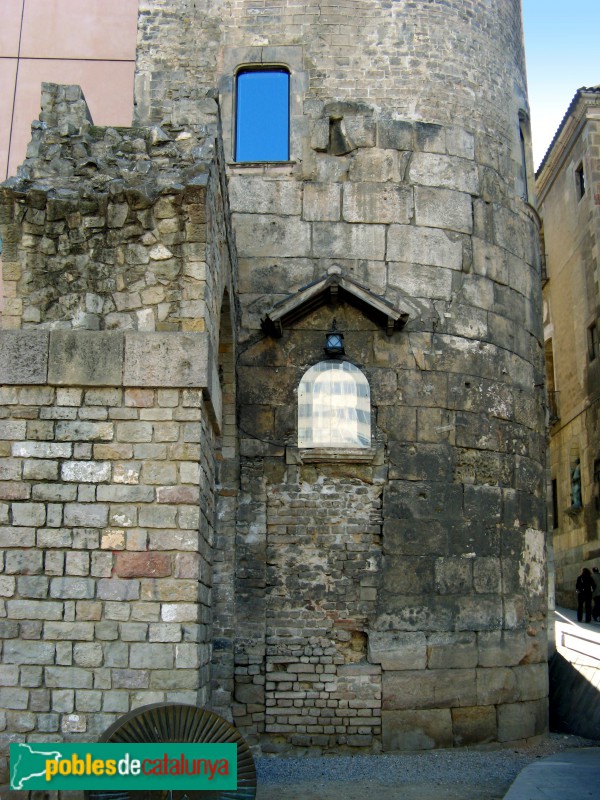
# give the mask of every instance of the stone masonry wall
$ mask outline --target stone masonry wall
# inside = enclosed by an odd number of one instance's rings
[[[230,252],[223,245],[228,235],[216,140],[217,108],[214,100],[197,121],[203,132],[178,128],[117,129],[93,126],[80,87],[44,84],[40,121],[34,121],[27,159],[15,178],[4,183],[0,205],[0,221],[3,226],[3,280],[8,299],[0,325],[5,329],[35,326],[149,331],[208,330],[216,339],[222,294],[230,275]]]
[[[259,739],[264,750],[280,751],[286,747],[416,749],[531,737],[545,730],[547,702],[542,447],[542,398],[505,384],[498,376],[530,369],[526,362],[498,347],[476,360],[466,342],[468,356],[457,357],[458,339],[440,333],[435,339],[436,359],[424,370],[422,353],[432,347],[431,322],[422,317],[390,337],[353,307],[342,303],[312,312],[277,339],[257,336],[248,342],[240,357],[242,477],[237,552],[237,598],[238,626],[234,718],[246,735]],[[370,462],[356,463],[342,452],[315,455],[296,449],[296,390],[305,369],[323,358],[324,335],[334,315],[345,337],[346,356],[364,371],[371,388],[374,450]]]
[[[268,0],[145,0],[141,2],[136,71],[136,119],[140,122],[167,120],[190,123],[194,115],[199,92],[218,85],[223,73],[223,59],[228,50],[246,51],[242,63],[281,62],[275,50],[279,47],[301,45],[303,69],[308,77],[307,99],[364,102],[397,114],[399,118],[472,126],[489,131],[494,138],[512,141],[514,133],[506,124],[506,110],[515,115],[526,105],[520,0],[490,3],[479,0],[447,0],[443,3],[432,3],[427,0],[396,0],[392,4],[373,0],[337,0],[272,3]],[[254,48],[256,56],[249,55],[249,48]],[[482,92],[482,75],[486,88]]]
[[[153,364],[161,351],[143,350],[151,334],[137,334],[135,343],[118,333],[22,331],[2,333],[0,353],[0,498],[2,667],[0,671],[3,753],[11,741],[94,740],[119,716],[137,706],[162,700],[207,704],[209,680],[214,489],[215,477],[213,416],[201,387],[192,389],[166,333],[161,335],[162,382],[154,386]],[[200,360],[206,357],[205,342],[188,339],[186,354]],[[140,356],[145,363],[143,381],[137,362]]]
[[[235,469],[227,463],[235,458],[235,248],[230,223],[216,106],[211,100],[194,128],[111,129],[93,127],[80,89],[47,84],[25,164],[1,189],[0,216],[4,240],[4,279],[12,300],[0,322],[0,489],[2,667],[0,674],[3,779],[10,741],[94,740],[119,716],[136,707],[161,700],[210,705],[213,609],[228,589],[221,567],[222,592],[213,598],[213,562],[225,563],[227,544],[215,534],[217,490],[235,499]]]

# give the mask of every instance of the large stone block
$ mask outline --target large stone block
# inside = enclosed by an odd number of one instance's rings
[[[449,669],[464,669],[476,667],[478,662],[477,642],[475,632],[446,632],[432,633],[427,636],[427,665],[430,670]]]
[[[231,175],[228,182],[231,211],[252,214],[269,214],[291,216],[300,216],[302,205],[301,184],[284,180],[266,180],[261,177],[254,177],[238,175]]]
[[[407,710],[469,706],[478,704],[477,694],[476,669],[439,669],[441,670],[386,671],[382,677],[382,702],[384,710]]]
[[[492,705],[515,702],[519,700],[517,681],[514,671],[511,668],[491,667],[489,668],[478,668],[476,672],[477,678],[477,705]]]
[[[343,189],[343,219],[349,222],[384,223],[394,223],[405,224],[409,223],[412,216],[413,206],[412,188],[395,184],[367,183],[345,183]]]
[[[392,440],[389,445],[390,479],[399,479],[419,481],[439,481],[450,480],[452,473],[453,450],[451,446],[446,444],[428,444],[424,443],[406,444],[402,442],[396,442]],[[401,427],[397,433],[404,433]],[[405,439],[409,440],[408,434]],[[394,411],[398,407],[393,407]]]
[[[138,333],[130,332],[125,335],[125,349],[123,379],[123,386],[154,387],[184,387],[205,388],[211,385],[212,356],[208,333]]]
[[[461,270],[463,262],[463,245],[461,235],[453,232],[447,232],[433,228],[393,224],[389,228],[386,258],[390,261],[436,266],[454,270]],[[428,296],[423,285],[423,290],[418,296]]]
[[[261,215],[236,213],[232,215],[235,230],[238,249],[238,254],[242,257],[305,257],[311,255],[310,224],[294,217],[290,218],[268,214]]]
[[[470,745],[482,744],[496,740],[497,731],[496,716],[496,710],[494,706],[475,706],[467,708],[452,708],[453,742],[456,747],[466,747]]]
[[[428,520],[426,524],[409,519],[400,519],[385,517],[383,527],[383,552],[405,556],[436,555],[447,552],[449,531],[446,523],[442,521]]]
[[[422,226],[445,229],[467,233],[471,233],[473,228],[473,217],[471,195],[452,190],[417,186],[415,190],[415,221],[418,226]]]
[[[414,129],[412,123],[407,121],[389,118],[381,118],[378,123],[378,144],[380,148],[387,149],[406,150],[408,151],[413,149],[413,139]]]
[[[463,498],[462,487],[455,485],[422,481],[403,481],[391,481],[384,495],[384,518],[423,520],[430,519],[444,520],[447,524],[450,520],[456,520],[462,517],[463,512],[462,508]]]
[[[548,729],[548,705],[547,698],[528,702],[500,705],[497,710],[498,726],[498,742],[515,741],[521,739],[526,739],[546,733]]]
[[[424,632],[380,632],[372,631],[368,638],[368,658],[370,662],[380,664],[383,670],[408,670],[425,669],[427,661],[426,638]]]
[[[452,189],[474,195],[479,194],[479,181],[477,165],[472,161],[456,157],[433,153],[415,152],[411,161],[408,175],[411,182],[426,186]]]
[[[434,558],[420,555],[416,557],[405,556],[401,558],[389,556],[385,559],[383,573],[383,589],[391,594],[410,595],[430,594],[434,581]]]
[[[461,558],[451,557],[442,557],[435,560],[435,589],[438,594],[471,594],[473,583],[473,559],[465,557]]]
[[[501,595],[492,596],[475,595],[456,598],[458,608],[456,613],[455,622],[457,630],[470,630],[474,631],[485,630],[491,630],[501,627],[503,620],[503,607]]]
[[[50,341],[48,376],[49,383],[61,386],[120,386],[122,381],[123,355],[124,342],[122,334],[117,332],[78,330],[60,330],[51,332]]]
[[[478,649],[479,653],[478,660],[479,666],[485,667],[502,666],[514,666],[518,664],[535,663],[545,663],[547,659],[547,633],[543,630],[514,630],[480,631],[477,635]]]
[[[451,709],[434,709],[417,711],[382,711],[382,743],[384,751],[423,750],[452,747],[453,739]]]
[[[383,260],[385,256],[385,229],[384,225],[314,222],[313,227],[313,253],[319,257],[331,258],[378,259]]]
[[[47,331],[39,330],[29,330],[17,331],[1,330],[0,335],[0,384],[16,384],[29,385],[46,383],[48,371],[48,357],[49,335]]]

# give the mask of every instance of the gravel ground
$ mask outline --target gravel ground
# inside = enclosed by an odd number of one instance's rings
[[[600,745],[578,737],[559,734],[551,734],[535,744],[505,747],[443,750],[392,755],[311,757],[264,757],[257,759],[258,787],[256,800],[381,800],[501,800],[521,770],[535,759],[576,747]]]

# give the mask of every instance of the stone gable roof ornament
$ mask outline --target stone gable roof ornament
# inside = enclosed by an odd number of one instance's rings
[[[268,334],[278,338],[282,336],[284,327],[292,324],[323,305],[330,303],[346,302],[354,306],[386,329],[387,334],[391,336],[395,330],[401,330],[406,324],[409,317],[408,313],[397,308],[388,301],[372,292],[367,288],[349,277],[344,276],[339,266],[332,266],[324,276],[302,287],[298,291],[276,304],[272,308],[261,321],[262,328]]]

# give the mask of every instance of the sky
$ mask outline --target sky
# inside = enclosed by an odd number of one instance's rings
[[[600,0],[522,0],[525,36],[525,42],[534,160],[537,169],[570,103],[578,88],[600,84]]]

